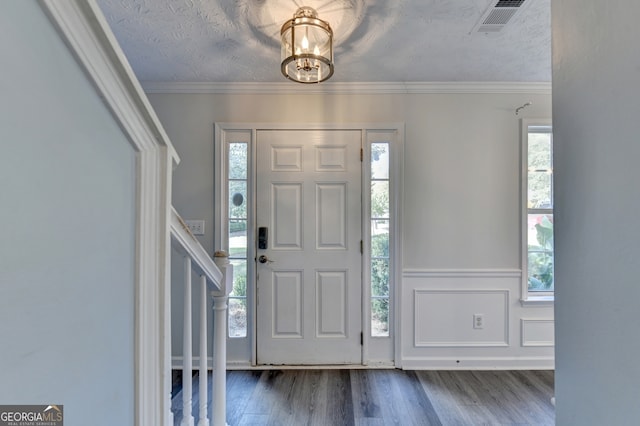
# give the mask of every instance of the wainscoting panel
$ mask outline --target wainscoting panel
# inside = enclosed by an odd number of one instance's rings
[[[521,343],[523,347],[532,346],[544,346],[549,347],[554,346],[554,320],[550,319],[521,319]]]
[[[401,293],[401,345],[397,366],[413,369],[554,369],[553,306],[521,306],[521,271],[513,269],[466,269],[418,270],[403,270]]]
[[[509,346],[508,320],[509,314],[509,292],[505,290],[414,290],[414,321],[415,327],[414,346],[419,347],[476,347]],[[479,321],[477,325],[473,320]]]

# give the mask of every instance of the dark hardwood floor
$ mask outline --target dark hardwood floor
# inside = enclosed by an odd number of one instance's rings
[[[302,370],[227,371],[227,422],[230,426],[251,425],[310,425],[333,426],[351,425],[366,426],[392,425],[554,425],[555,413],[550,400],[553,395],[554,375],[553,371],[412,371],[373,369],[362,370]],[[177,388],[173,402],[175,424],[179,425],[182,415],[182,392]],[[194,406],[197,407],[198,374],[193,379]],[[197,424],[197,409],[193,409]],[[209,390],[211,387],[211,374],[209,374]]]

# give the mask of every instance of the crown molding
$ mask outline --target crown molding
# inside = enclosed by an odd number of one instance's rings
[[[178,82],[164,82],[142,81],[142,86],[146,93],[185,94],[329,94],[519,94],[523,93],[551,95],[551,82],[392,82],[326,83],[310,85],[302,85],[289,82],[266,82],[262,83],[252,82],[236,83]]]

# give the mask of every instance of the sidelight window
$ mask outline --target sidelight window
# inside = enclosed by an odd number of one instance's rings
[[[523,260],[523,277],[526,281],[526,299],[544,298],[551,299],[554,291],[554,242],[553,163],[553,144],[552,129],[551,125],[529,122],[523,122],[523,166],[526,167],[523,174],[523,201],[525,202],[523,224],[523,241],[526,245],[522,252],[527,255]]]
[[[389,162],[390,148],[389,143],[381,143],[377,142],[370,144],[371,173],[370,178],[370,279],[371,305],[371,335],[375,337],[389,336],[389,315],[390,259],[389,255],[390,237],[390,183]]]
[[[248,144],[243,142],[233,142],[228,144],[228,166],[227,170],[228,192],[228,235],[229,259],[234,269],[233,287],[229,297],[228,306],[228,329],[229,337],[247,337],[247,238],[248,220],[247,197],[248,173]]]

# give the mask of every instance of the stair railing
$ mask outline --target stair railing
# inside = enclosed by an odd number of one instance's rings
[[[225,253],[216,252],[215,263],[191,232],[177,212],[173,208],[170,222],[172,247],[183,257],[184,273],[183,360],[182,388],[183,392],[183,415],[181,426],[194,426],[194,419],[192,408],[192,351],[192,272],[199,276],[200,306],[199,329],[199,399],[198,403],[199,415],[198,426],[209,426],[211,417],[213,426],[224,426],[226,422],[226,340],[228,291],[232,289],[233,269]],[[213,367],[212,412],[209,417],[207,383],[207,344],[208,328],[207,319],[207,300],[210,295],[213,300],[214,321],[212,354],[214,363]]]

